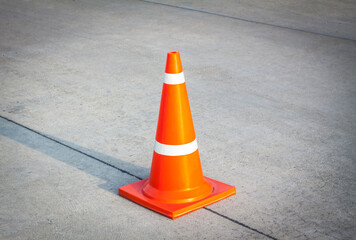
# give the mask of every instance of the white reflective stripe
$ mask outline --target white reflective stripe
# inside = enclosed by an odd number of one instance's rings
[[[180,156],[189,154],[195,152],[198,148],[196,138],[195,140],[187,144],[177,145],[170,145],[162,144],[156,141],[155,143],[154,150],[157,153],[162,155],[171,156]]]
[[[185,80],[183,72],[175,74],[171,74],[165,73],[164,83],[172,85],[179,84],[181,84],[185,82]]]

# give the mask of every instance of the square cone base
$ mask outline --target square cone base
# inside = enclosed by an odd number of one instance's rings
[[[130,200],[143,206],[166,216],[173,219],[177,218],[188,213],[196,210],[233,195],[236,194],[236,190],[233,186],[205,177],[204,178],[212,185],[213,189],[211,194],[205,198],[198,201],[186,203],[178,204],[173,204],[156,201],[151,199],[147,197],[141,192],[145,182],[149,179],[145,179],[125,186],[119,188],[119,195],[124,197]]]

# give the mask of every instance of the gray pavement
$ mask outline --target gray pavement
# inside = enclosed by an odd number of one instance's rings
[[[355,161],[356,79],[356,3],[352,1],[218,1],[119,1],[107,0],[99,1],[1,0],[0,8],[0,239],[293,239],[352,239],[356,234],[356,167]],[[204,175],[235,186],[238,194],[173,221],[118,196],[117,188],[148,176],[156,128],[166,52],[177,49],[181,54]]]

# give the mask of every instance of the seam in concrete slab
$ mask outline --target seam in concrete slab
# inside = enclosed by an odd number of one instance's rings
[[[113,165],[95,157],[79,150],[72,147],[59,141],[41,133],[37,131],[23,125],[5,117],[1,116],[0,117],[12,123],[24,128],[41,136],[52,141],[57,143],[70,149],[74,151],[82,154],[97,161],[102,163],[119,171],[123,173],[127,174],[140,180],[142,180],[143,179],[123,169],[117,167]]]
[[[160,5],[175,8],[179,8],[177,9],[192,11],[222,17],[228,18],[240,21],[263,25],[279,28],[308,33],[321,36],[333,38],[343,40],[352,41],[356,41],[355,39],[348,38],[342,37],[316,32],[301,29],[297,28],[290,27],[278,25],[252,20],[236,17],[223,14],[206,11],[192,8],[185,7],[174,5],[145,0],[138,0],[140,1],[148,3]]]
[[[3,119],[28,130],[41,136],[47,139],[74,151],[84,155],[99,162],[104,164],[117,170],[123,173],[127,174],[140,180],[142,180],[143,179],[123,169],[117,167],[100,159],[86,153],[70,146],[55,139],[48,136],[28,127],[14,121],[6,117],[2,116],[0,116]],[[262,235],[266,237],[274,240],[278,240],[278,239],[260,231],[254,228],[249,226],[229,217],[215,211],[207,207],[202,208],[210,212],[226,219],[245,228]]]
[[[228,217],[213,210],[209,208],[205,207],[203,208],[209,211],[226,219],[237,224],[250,230],[260,234],[266,237],[274,240],[278,240],[278,239],[262,232],[256,229],[251,227],[236,220]]]

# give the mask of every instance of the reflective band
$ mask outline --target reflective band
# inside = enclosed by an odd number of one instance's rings
[[[195,140],[187,144],[177,145],[170,145],[162,144],[156,141],[155,143],[154,150],[157,153],[162,155],[171,156],[180,156],[189,154],[195,152],[198,148],[196,138]]]
[[[171,74],[165,73],[164,83],[172,85],[179,84],[181,84],[185,82],[185,80],[183,72],[176,74]]]

